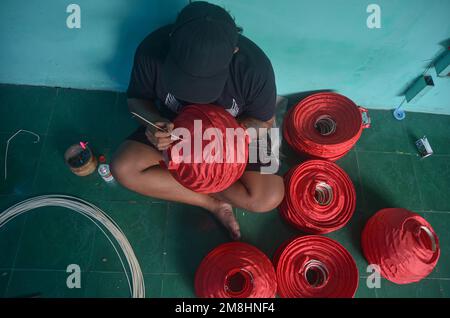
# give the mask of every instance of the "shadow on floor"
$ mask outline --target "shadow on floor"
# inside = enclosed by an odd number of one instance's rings
[[[442,41],[438,43],[441,47],[434,57],[430,57],[430,59],[424,61],[428,62],[423,66],[423,73],[425,73],[434,66],[435,63],[447,52],[449,47],[450,47],[450,38]],[[423,75],[419,75],[413,79],[410,80],[402,86],[397,95],[398,96],[404,96],[406,92],[415,81]]]
[[[181,283],[185,286],[193,286],[196,270],[205,256],[213,249],[225,242],[231,241],[228,232],[222,224],[208,212],[201,208],[180,204],[170,203],[172,207],[176,206],[180,209],[175,213],[173,208],[168,212],[173,214],[169,218],[170,225],[178,233],[171,233],[171,245],[167,247],[170,254],[170,264],[174,267],[169,270],[180,274]]]
[[[415,142],[419,139],[423,137],[424,136],[418,136],[417,134],[413,133],[411,129],[410,128],[406,128],[406,133],[408,140],[408,144],[409,142],[412,147],[416,147],[416,146]]]
[[[361,209],[355,211],[355,213],[349,223],[344,229],[349,232],[349,238],[350,236],[349,244],[350,244],[349,248],[353,251],[358,251],[364,259],[363,251],[361,245],[361,238],[362,232],[369,219],[380,210],[384,208],[388,208],[392,207],[392,204],[379,194],[375,188],[370,185],[366,184],[362,186],[364,190],[363,199],[365,201]],[[376,202],[376,205],[369,205],[367,198],[371,198],[370,202]]]
[[[299,103],[302,100],[311,95],[319,93],[331,92],[335,92],[335,90],[333,89],[322,89],[320,90],[315,90],[299,92],[286,95],[285,96],[288,100],[287,110]]]

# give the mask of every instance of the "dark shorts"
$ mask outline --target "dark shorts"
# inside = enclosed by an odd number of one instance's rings
[[[150,143],[145,134],[146,126],[140,126],[137,130],[127,137],[127,140],[130,140],[142,143],[156,149],[154,145]],[[261,161],[258,154],[258,158],[257,162],[247,163],[245,171],[261,171],[261,167],[266,167],[270,166],[270,162],[266,163],[267,160]],[[267,136],[267,149],[267,155],[270,156],[271,154],[271,140],[269,136]],[[251,147],[257,143],[257,153],[259,154],[259,148],[262,147],[259,141],[257,142],[256,141],[249,145]]]

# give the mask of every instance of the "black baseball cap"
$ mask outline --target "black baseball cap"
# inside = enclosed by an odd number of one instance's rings
[[[204,104],[213,102],[219,98],[224,88],[228,75],[228,70],[239,36],[238,30],[233,18],[222,7],[201,1],[188,4],[179,14],[170,34],[170,48],[163,67],[162,76],[163,81],[169,92],[179,99],[188,102]]]

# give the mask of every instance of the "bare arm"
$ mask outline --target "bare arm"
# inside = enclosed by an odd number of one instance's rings
[[[261,128],[266,128],[268,129],[272,127],[275,119],[275,117],[273,117],[267,121],[262,121],[252,117],[239,117],[238,120],[245,128],[249,128],[251,127],[256,129]]]
[[[237,118],[238,122],[242,124],[246,129],[251,128],[255,128],[259,138],[263,137],[270,128],[272,128],[273,124],[275,120],[275,116],[274,116],[270,119],[267,121],[262,121],[252,117],[245,116],[241,116]],[[258,128],[267,128],[262,130]]]

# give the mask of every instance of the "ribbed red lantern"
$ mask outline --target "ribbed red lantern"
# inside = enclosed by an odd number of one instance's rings
[[[435,267],[438,261],[440,253],[439,241],[437,236],[430,224],[423,218],[419,215],[403,208],[387,208],[379,211],[369,219],[362,233],[362,247],[364,255],[369,263],[378,265],[380,268],[381,275],[392,282],[399,284],[406,284],[419,281],[429,275]]]
[[[321,160],[311,160],[305,162],[290,169],[284,178],[285,186],[285,196],[279,207],[279,212],[288,223],[307,233],[314,234],[322,234],[331,232],[341,228],[349,221],[354,212],[356,204],[356,193],[352,182],[344,170],[332,162]]]
[[[278,295],[284,298],[349,298],[353,297],[357,290],[359,277],[357,266],[353,258],[347,250],[337,242],[329,238],[316,235],[310,235],[308,236],[298,237],[280,246],[274,257],[274,262],[276,270],[278,285]]]
[[[275,297],[277,285],[275,272],[272,263],[266,255],[254,246],[240,242],[233,242],[220,245],[210,252],[202,261],[196,272],[195,279],[195,289],[197,297],[208,298],[271,298]]]
[[[291,147],[306,158],[315,159],[324,159],[334,161],[344,156],[355,144],[360,137],[363,128],[367,128],[371,125],[367,110],[358,106],[352,101],[346,97],[335,93],[316,93],[302,100],[295,106],[289,110],[285,117],[283,127],[283,136]],[[364,116],[364,123],[362,118]]]
[[[238,123],[224,108],[213,105],[191,105],[183,107],[182,111],[174,121],[174,128],[185,128],[189,134],[180,136],[183,140],[175,143],[166,152],[167,156],[166,160],[168,169],[175,179],[184,186],[196,192],[203,193],[213,193],[223,191],[240,178],[245,170],[248,157],[248,136],[245,136],[245,131]],[[236,137],[235,132],[240,133],[240,137]],[[183,144],[188,148],[182,149]],[[229,138],[231,131],[233,138]]]

